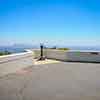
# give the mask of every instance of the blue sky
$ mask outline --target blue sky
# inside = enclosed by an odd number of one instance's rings
[[[97,46],[100,45],[100,0],[0,0],[0,45],[11,45],[15,43],[28,44],[38,44],[42,42],[46,43],[48,45],[52,44],[53,45],[80,45],[82,46],[93,45]]]

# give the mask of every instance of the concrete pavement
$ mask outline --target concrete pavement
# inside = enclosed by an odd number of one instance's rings
[[[8,74],[13,73],[15,73],[17,70],[28,67],[28,66],[32,66],[34,64],[34,60],[32,56],[28,57],[27,57],[15,60],[11,61],[9,61],[6,63],[4,63],[0,64],[0,77],[1,77]]]
[[[84,63],[80,63],[62,62],[57,62],[59,63],[49,64],[34,65],[28,68],[23,68],[25,69],[20,70],[13,74],[10,74],[1,78],[0,79],[0,100],[100,100],[100,64]]]

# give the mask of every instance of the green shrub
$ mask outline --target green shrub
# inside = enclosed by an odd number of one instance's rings
[[[58,50],[71,50],[68,48],[58,48]]]
[[[11,52],[5,51],[1,51],[0,54],[0,56],[5,55],[11,54]]]

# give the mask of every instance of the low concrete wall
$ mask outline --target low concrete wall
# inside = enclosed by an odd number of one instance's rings
[[[34,55],[32,51],[27,50],[27,52],[14,54],[4,56],[0,56],[0,76],[7,75],[5,74],[13,73],[22,68],[29,67],[27,66],[32,66],[34,61]]]
[[[54,50],[46,49],[48,50],[44,50],[44,55],[48,58],[61,60],[68,61],[73,61],[88,62],[100,62],[100,52],[98,51],[99,52],[95,51],[80,51],[70,50],[66,51],[62,50]],[[36,57],[39,57],[40,55],[40,51],[39,50],[35,50],[35,52],[34,52]]]
[[[65,60],[63,61],[67,60],[68,56],[67,58],[66,51],[56,50],[47,50],[46,53],[46,57],[49,58],[61,60]]]
[[[77,61],[90,62],[100,62],[100,52],[98,51],[99,52],[95,51],[69,51],[68,53],[67,51],[67,55],[68,61]]]

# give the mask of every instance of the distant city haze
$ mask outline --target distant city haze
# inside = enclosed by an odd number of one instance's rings
[[[15,44],[23,44],[28,46],[29,45],[35,45],[39,47],[40,43],[43,43],[48,46],[70,46],[84,46],[88,47],[88,48],[92,46],[98,48],[99,48],[100,44],[100,1],[98,0],[0,0],[0,46],[11,46]]]
[[[25,52],[26,49],[37,49],[41,48],[37,45],[24,45],[20,44],[22,45],[18,45],[6,46],[0,46],[0,52],[9,51],[11,53],[16,53]],[[85,50],[92,51],[100,51],[100,46],[64,46],[60,45],[62,46],[55,46],[58,48],[69,48],[69,50],[74,50],[81,51],[79,50],[83,51]],[[47,46],[45,47],[51,48],[52,47],[56,47],[54,46]]]

